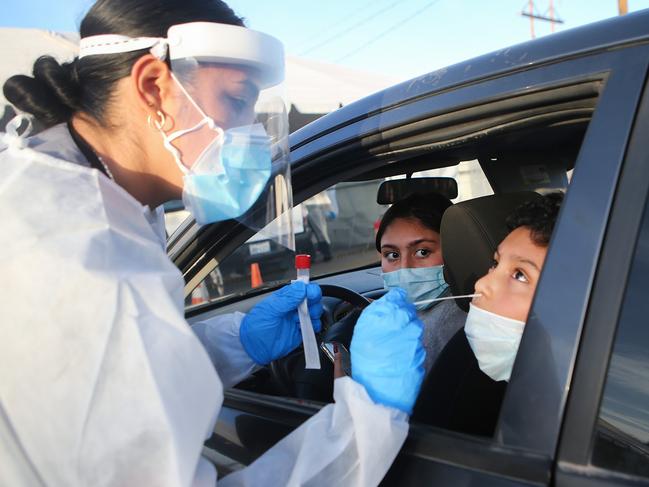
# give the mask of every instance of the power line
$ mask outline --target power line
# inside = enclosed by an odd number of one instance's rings
[[[400,0],[391,3],[386,7],[363,19],[355,23],[351,26],[336,34],[325,39],[325,40],[306,50],[299,54],[302,56],[306,55],[314,51],[346,34],[357,27],[377,17],[392,8],[403,2]]]
[[[366,12],[368,8],[377,4],[377,0],[371,0],[359,8],[346,15],[344,19],[340,19],[339,21],[334,24],[331,24],[329,28],[321,29],[319,33],[305,40],[303,44],[307,44],[307,48],[307,50],[312,48],[308,46],[308,45],[313,43],[318,42],[334,28],[340,27],[346,24],[351,20],[358,16],[358,14]]]
[[[438,2],[440,0],[433,0],[426,4],[426,5],[398,23],[392,25],[392,26],[363,44],[352,51],[334,61],[336,63],[340,62],[352,56],[375,42],[380,39],[384,37],[393,31],[397,29]]]

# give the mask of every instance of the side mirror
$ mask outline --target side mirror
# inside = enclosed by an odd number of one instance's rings
[[[383,205],[388,204],[392,204],[413,194],[439,193],[449,199],[457,198],[458,194],[458,188],[457,183],[454,178],[432,177],[423,177],[421,178],[399,179],[384,181],[380,186],[377,193],[377,203]]]

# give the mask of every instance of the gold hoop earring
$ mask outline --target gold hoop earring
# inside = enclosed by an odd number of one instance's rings
[[[161,132],[166,124],[166,116],[162,111],[158,110],[156,113],[156,119],[154,120],[150,113],[147,118],[147,123],[151,128],[155,128]]]

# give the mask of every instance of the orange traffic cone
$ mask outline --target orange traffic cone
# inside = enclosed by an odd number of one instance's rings
[[[198,287],[193,290],[191,294],[191,304],[196,305],[201,304],[209,300],[209,295],[205,283],[200,283]]]
[[[260,287],[263,283],[263,281],[260,269],[259,264],[255,262],[256,263],[251,263],[251,287],[254,288]]]

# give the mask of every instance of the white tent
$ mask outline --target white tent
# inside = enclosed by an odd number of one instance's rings
[[[300,114],[308,114],[307,121],[396,83],[398,80],[336,65],[290,56],[287,56],[286,90],[289,102]],[[64,34],[36,29],[0,28],[0,85],[3,85],[7,78],[16,74],[31,74],[33,63],[39,56],[49,54],[62,62],[71,60],[77,53],[78,36],[74,34]],[[0,117],[7,102],[0,92]]]
[[[302,113],[326,113],[397,83],[400,80],[332,64],[310,60],[288,55],[287,59],[286,76],[287,92],[291,103]]]

